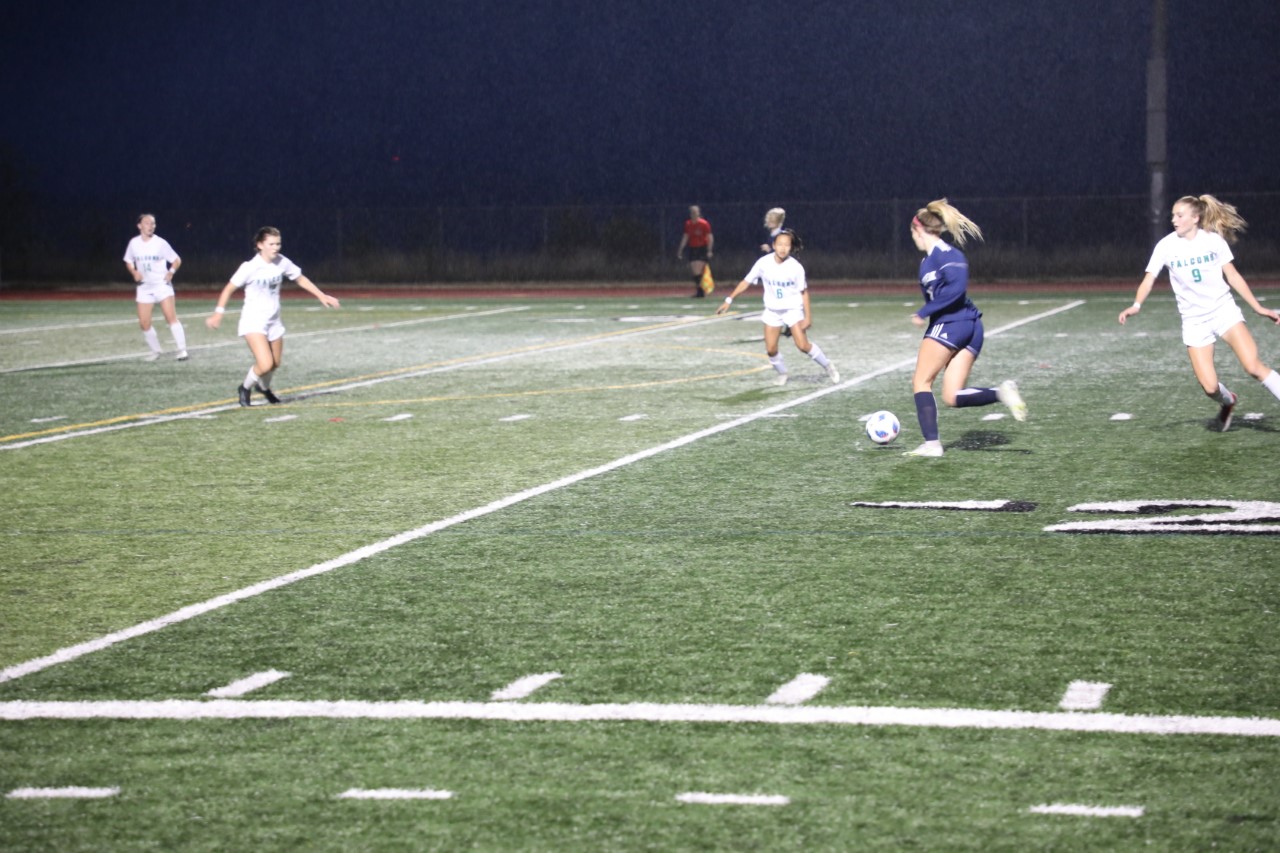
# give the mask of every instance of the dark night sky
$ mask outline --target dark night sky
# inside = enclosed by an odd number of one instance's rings
[[[787,3],[719,2],[572,3],[554,0],[461,3],[207,0],[161,4],[89,3],[45,0],[7,10],[0,39],[0,88],[5,104],[0,158],[37,197],[133,208],[170,205],[615,203],[1008,195],[1145,193],[1145,74],[1150,45],[1151,2],[849,0]],[[1170,160],[1174,191],[1280,190],[1280,52],[1280,2],[1253,0],[1218,4],[1168,0],[1170,55]]]

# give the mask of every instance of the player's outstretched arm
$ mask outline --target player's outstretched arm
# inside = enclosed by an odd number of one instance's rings
[[[224,287],[219,296],[213,314],[206,318],[205,322],[207,327],[211,329],[215,329],[219,328],[227,304],[232,294],[238,287],[233,282],[229,282]]]
[[[742,280],[735,288],[715,310],[714,314],[718,315],[726,313],[730,309],[734,299],[746,290],[750,285],[749,280]]]
[[[302,274],[296,281],[299,286],[316,297],[321,303],[327,307],[334,308],[339,308],[340,304],[338,299],[325,293],[308,278]]]
[[[1224,277],[1228,283],[1256,313],[1271,320],[1276,323],[1280,324],[1280,314],[1274,310],[1266,308],[1259,303],[1246,281],[1232,263],[1226,263],[1223,268]]]
[[[1154,285],[1155,278],[1155,274],[1151,273],[1147,273],[1142,280],[1139,286],[1134,303],[1120,312],[1118,320],[1121,325],[1125,324],[1128,318],[1136,314],[1141,310],[1142,304],[1149,295]]]

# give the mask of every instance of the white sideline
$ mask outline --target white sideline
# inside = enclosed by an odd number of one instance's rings
[[[1144,813],[1144,808],[1140,806],[1119,806],[1111,807],[1093,806],[1078,804],[1046,804],[1032,807],[1027,810],[1032,813],[1094,817],[1129,817],[1134,818],[1141,817]]]
[[[95,639],[57,650],[52,654],[0,669],[0,684],[108,648],[126,640],[141,636],[310,577],[350,565],[372,556],[473,519],[480,518],[537,497],[613,471],[712,436],[805,404],[914,364],[914,356],[879,369],[704,429],[580,472],[508,496],[450,517],[436,521],[360,548],[326,561],[219,596]],[[1082,299],[1065,305],[1006,325],[990,332],[989,337],[1084,304]]]
[[[790,798],[783,795],[762,795],[718,794],[703,792],[687,792],[675,796],[677,801],[694,804],[725,805],[763,805],[778,806],[790,804]]]
[[[350,789],[336,796],[340,798],[353,799],[388,800],[415,799],[440,800],[453,798],[453,791],[425,789]]]
[[[18,788],[7,793],[6,797],[11,799],[82,798],[105,798],[114,796],[119,793],[119,788],[63,787],[58,788]]]
[[[1280,719],[1249,717],[1206,717],[1182,715],[1132,715],[1108,713],[1043,712],[955,708],[923,708],[880,706],[813,706],[628,703],[575,704],[569,703],[247,700],[201,700],[15,701],[0,702],[0,720],[18,721],[42,719],[65,720],[107,719],[124,720],[287,719],[304,718],[395,720],[466,720],[519,722],[751,723],[773,725],[843,725],[954,729],[1021,730],[1153,735],[1217,735],[1251,737],[1280,737]]]

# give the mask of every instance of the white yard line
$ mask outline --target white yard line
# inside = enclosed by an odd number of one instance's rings
[[[1069,686],[1058,706],[1064,710],[1097,710],[1101,707],[1106,695],[1112,686],[1108,683],[1081,681],[1072,681]]]
[[[798,705],[808,701],[818,695],[830,682],[830,678],[822,675],[807,673],[802,673],[794,679],[778,688],[775,692],[766,699],[766,704],[775,705]]]
[[[828,725],[993,730],[1028,730],[1147,735],[1203,735],[1280,738],[1280,719],[1251,717],[1207,717],[1184,715],[1133,715],[1106,713],[1046,712],[960,708],[923,708],[880,706],[812,706],[633,703],[574,704],[570,703],[374,701],[227,700],[187,700],[19,701],[0,702],[0,720],[88,720],[331,719],[404,720],[460,720],[563,723],[594,722],[695,723],[751,723],[773,725]]]
[[[530,310],[527,306],[513,306],[480,312],[471,312],[435,317],[428,317],[384,323],[378,323],[332,329],[290,333],[288,337],[292,340],[324,335],[380,330],[473,317],[507,313]],[[117,361],[138,360],[145,356],[146,352],[135,352],[130,354],[108,356],[11,368],[0,369],[0,375],[57,368],[91,365]],[[193,353],[232,346],[245,346],[239,337],[213,344],[189,346],[188,351]],[[173,352],[162,354],[162,359],[172,360]],[[134,319],[126,322],[136,324],[138,320]],[[228,315],[238,312],[228,311]]]
[[[784,401],[756,412],[697,431],[664,443],[505,497],[445,519],[438,520],[303,569],[288,573],[178,610],[154,619],[78,644],[60,649],[51,654],[8,667],[0,672],[0,684],[105,649],[127,640],[148,634],[313,576],[324,574],[473,519],[480,518],[543,495],[639,462],[790,409],[802,406],[831,394],[863,383],[914,364],[913,357],[828,387]],[[1075,302],[994,330],[991,335],[1076,307],[1084,302]],[[585,344],[565,344],[566,348]]]
[[[205,695],[210,697],[222,699],[237,698],[253,691],[269,685],[290,676],[290,673],[273,670],[267,670],[235,681],[223,687],[208,691]]]
[[[492,701],[506,701],[526,698],[540,688],[562,677],[562,673],[554,672],[526,676],[516,680],[502,689],[494,692],[491,696]]]

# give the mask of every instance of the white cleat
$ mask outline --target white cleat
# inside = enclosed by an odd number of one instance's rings
[[[902,456],[917,457],[928,457],[933,458],[942,457],[944,453],[943,447],[940,443],[933,443],[925,442],[914,449],[903,453]]]
[[[840,379],[839,373],[834,363],[829,363],[825,369],[828,376],[832,383],[835,384],[839,383]]]
[[[187,350],[182,350],[176,354],[175,358],[179,361],[186,361],[189,357]]]
[[[782,373],[777,376],[774,380],[773,384],[776,386],[783,386],[787,384],[789,377],[787,373]]]
[[[1016,421],[1021,422],[1027,420],[1028,410],[1027,406],[1018,390],[1016,383],[1010,379],[998,385],[997,392],[999,401],[1008,407]]]

